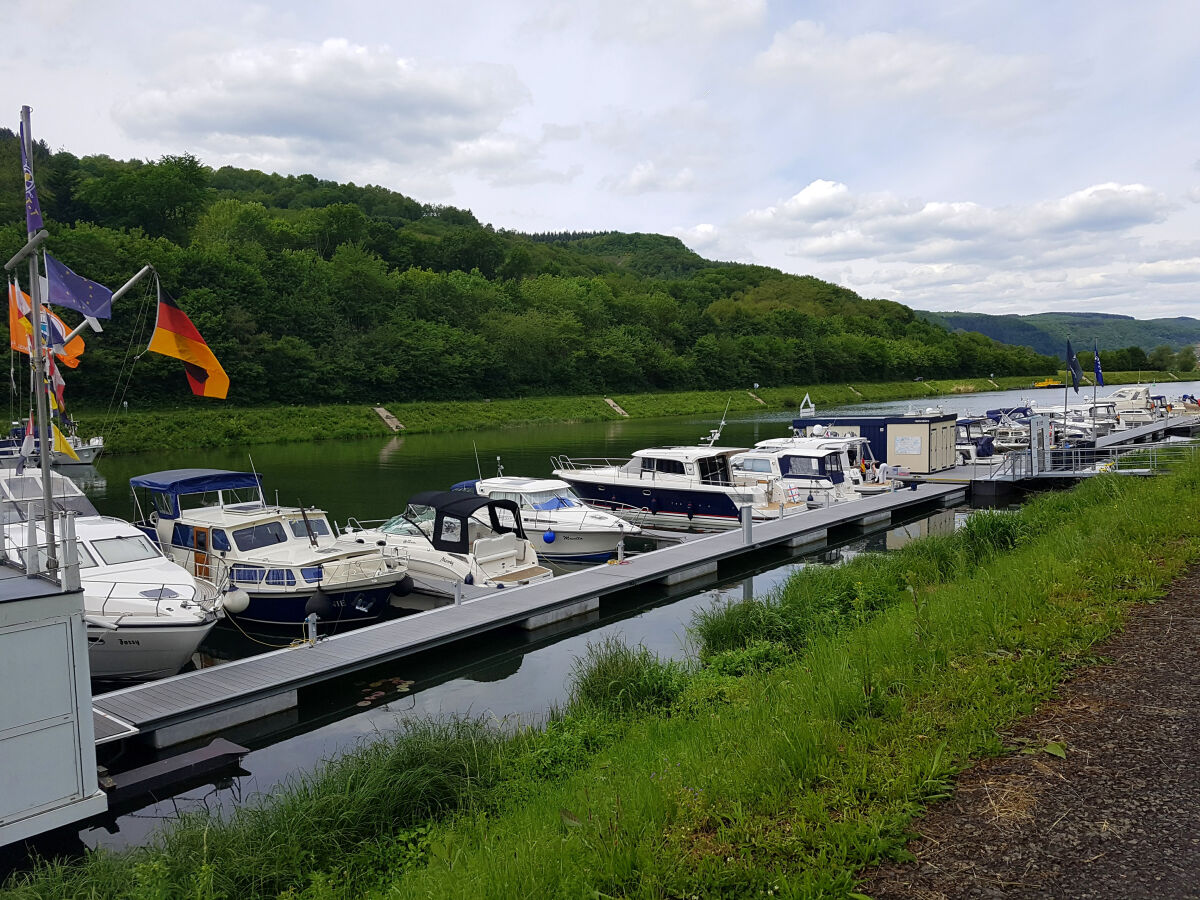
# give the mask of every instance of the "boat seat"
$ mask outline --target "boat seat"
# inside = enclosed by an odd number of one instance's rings
[[[510,532],[491,538],[481,538],[475,542],[473,551],[478,564],[482,566],[494,562],[511,559],[515,561],[518,553],[518,539],[515,533]]]

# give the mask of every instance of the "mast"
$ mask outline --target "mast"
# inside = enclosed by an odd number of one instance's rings
[[[30,316],[32,327],[34,344],[31,355],[34,372],[35,398],[36,407],[35,426],[42,477],[46,537],[47,541],[47,570],[52,576],[57,572],[58,564],[54,531],[53,492],[50,463],[52,448],[50,437],[49,408],[43,351],[45,344],[41,324],[41,311],[42,303],[37,256],[36,252],[29,255],[29,271],[31,306]],[[32,173],[33,147],[30,122],[31,108],[23,105],[21,113],[26,159]],[[27,219],[27,238],[32,241],[34,234]]]

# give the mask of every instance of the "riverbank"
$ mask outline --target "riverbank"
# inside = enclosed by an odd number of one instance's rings
[[[927,804],[950,793],[953,776],[975,759],[1004,753],[1003,732],[1094,656],[1093,645],[1120,627],[1130,605],[1155,599],[1200,553],[1200,464],[1154,479],[1098,477],[1070,492],[1039,497],[1018,512],[983,514],[957,534],[923,539],[887,556],[866,555],[834,570],[805,569],[777,595],[737,604],[698,621],[694,664],[663,663],[644,651],[612,644],[596,648],[578,667],[571,702],[544,728],[502,731],[485,722],[435,723],[379,739],[222,821],[202,815],[168,829],[152,847],[127,853],[92,855],[85,864],[52,867],[5,886],[18,897],[195,896],[653,896],[846,895],[864,866],[903,855],[913,818]]]
[[[81,435],[104,434],[108,454],[125,454],[163,450],[204,449],[387,436],[394,432],[373,407],[353,405],[234,407],[221,403],[195,401],[182,408],[123,411],[112,413],[76,410]],[[724,411],[796,410],[807,394],[818,409],[860,403],[907,399],[952,409],[955,395],[1030,388],[1033,380],[1026,375],[995,378],[781,387],[747,390],[682,392],[608,396],[630,418],[652,418],[691,415],[719,415]],[[382,404],[406,434],[449,432],[488,427],[515,427],[542,424],[615,420],[624,417],[601,396],[579,396]],[[1106,385],[1136,383],[1152,374],[1142,372],[1106,373]],[[1155,373],[1161,378],[1179,379],[1166,373]]]

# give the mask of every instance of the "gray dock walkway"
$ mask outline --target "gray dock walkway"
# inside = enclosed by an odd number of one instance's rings
[[[962,486],[926,484],[755,524],[748,544],[741,529],[703,536],[666,548],[526,586],[493,592],[489,595],[324,638],[315,643],[288,648],[96,696],[92,702],[98,719],[105,719],[104,740],[118,740],[135,732],[152,735],[155,746],[168,746],[295,706],[297,689],[507,626],[561,620],[588,604],[594,609],[600,597],[653,582],[673,584],[716,571],[719,561],[773,545],[802,546],[823,543],[832,527],[885,523],[896,511],[933,502],[949,506],[966,498]]]

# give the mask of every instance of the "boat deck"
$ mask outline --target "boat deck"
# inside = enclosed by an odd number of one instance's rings
[[[98,715],[144,734],[155,733],[154,741],[160,746],[218,731],[246,718],[228,712],[368,667],[549,614],[566,611],[609,594],[654,582],[675,583],[715,571],[719,561],[778,544],[797,546],[823,542],[832,527],[886,523],[894,512],[926,504],[950,505],[966,498],[962,486],[926,484],[753,525],[749,542],[741,529],[701,536],[662,549],[529,585],[490,592],[487,596],[377,624],[292,647],[96,696],[93,702]],[[107,728],[105,740],[115,740],[124,735],[111,735]],[[265,714],[267,707],[259,705],[257,715]]]

